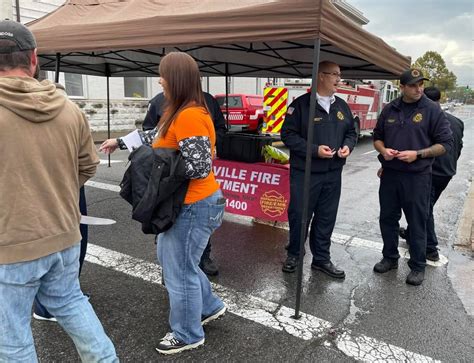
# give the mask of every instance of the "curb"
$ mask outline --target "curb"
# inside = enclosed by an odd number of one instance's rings
[[[474,252],[474,223],[473,219],[474,203],[474,183],[471,182],[465,201],[458,228],[457,235],[458,237],[455,246],[459,247],[463,247],[468,249]]]

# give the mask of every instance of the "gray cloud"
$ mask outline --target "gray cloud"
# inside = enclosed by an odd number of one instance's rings
[[[411,57],[413,61],[428,51],[436,51],[442,55],[449,70],[456,74],[459,85],[474,85],[473,18],[474,2],[470,0],[459,0],[443,1],[423,0],[419,1],[407,0],[388,1],[372,0],[348,0],[349,3],[361,11],[371,21],[363,28],[380,37],[403,54]]]

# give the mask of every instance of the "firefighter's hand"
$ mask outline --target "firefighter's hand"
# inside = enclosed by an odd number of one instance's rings
[[[377,175],[380,179],[383,173],[383,168],[382,167],[378,169],[377,174]]]
[[[346,146],[344,146],[338,150],[337,154],[339,158],[347,158],[349,156],[350,152],[350,151],[349,147],[345,145]]]
[[[117,139],[108,139],[104,141],[99,148],[99,151],[103,152],[106,154],[111,154],[117,149],[118,145]]]
[[[332,158],[335,152],[335,150],[331,149],[329,146],[325,145],[320,145],[318,148],[318,157],[321,158]]]
[[[399,152],[400,151],[389,148],[385,148],[382,154],[382,155],[386,161],[390,161],[391,160],[399,154]]]
[[[417,158],[417,152],[414,150],[405,150],[407,151],[402,151],[398,153],[396,157],[398,159],[407,163],[410,163],[416,160]]]

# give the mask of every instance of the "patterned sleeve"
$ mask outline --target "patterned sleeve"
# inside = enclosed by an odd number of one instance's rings
[[[154,129],[144,131],[138,130],[142,143],[145,144],[151,145],[153,142],[155,138],[157,132],[157,128],[152,128]],[[127,147],[123,141],[122,138],[117,138],[118,147],[122,150],[127,149]]]
[[[186,169],[186,177],[190,179],[201,179],[205,178],[210,174],[212,165],[211,143],[209,137],[205,136],[192,136],[179,141],[179,147],[185,163]]]

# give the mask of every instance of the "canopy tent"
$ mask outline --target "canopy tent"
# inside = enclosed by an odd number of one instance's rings
[[[28,24],[37,39],[42,69],[84,74],[121,77],[130,76],[156,76],[158,63],[162,56],[173,50],[184,51],[195,57],[203,76],[230,76],[312,78],[312,85],[316,86],[318,63],[323,60],[330,60],[340,65],[344,78],[355,79],[386,79],[395,78],[410,66],[410,59],[401,55],[379,38],[367,32],[338,11],[329,0],[241,0],[237,1],[207,0],[68,0],[64,5],[46,16]],[[302,216],[307,216],[311,164],[312,128],[308,127]],[[299,318],[304,254],[300,254],[295,309],[295,318]],[[316,100],[316,87],[312,87],[308,125],[314,119]],[[308,222],[305,217],[301,224],[300,245],[302,251],[306,236],[305,227]],[[109,100],[109,82],[107,82],[107,92]],[[110,116],[108,122],[110,136]]]
[[[65,72],[122,77],[129,76],[155,76],[161,56],[173,50],[185,51],[193,56],[199,64],[203,76],[225,76],[310,78],[313,64],[314,39],[321,39],[320,60],[330,60],[339,64],[346,79],[387,79],[396,77],[410,65],[410,59],[401,55],[379,38],[369,33],[346,17],[328,0],[241,0],[237,1],[203,0],[69,0],[55,11],[28,24],[37,39],[42,69],[55,70],[57,53],[61,53],[61,70]]]

